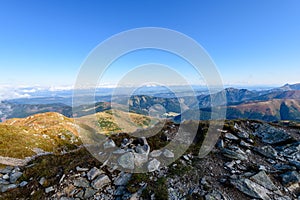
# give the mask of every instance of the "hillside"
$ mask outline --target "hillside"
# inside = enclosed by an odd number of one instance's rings
[[[25,118],[16,118],[7,120],[4,122],[0,123],[0,156],[18,158],[23,158],[35,155],[38,153],[47,152],[52,152],[56,153],[65,152],[77,148],[81,143],[78,130],[84,131],[87,126],[93,129],[92,131],[102,134],[108,134],[122,132],[133,132],[139,129],[144,128],[157,123],[157,120],[146,116],[133,113],[129,113],[117,110],[107,110],[109,111],[100,112],[93,115],[89,115],[75,119],[67,118],[61,114],[52,112],[36,114]]]
[[[139,129],[145,128],[152,125],[156,124],[158,121],[157,119],[153,118],[143,115],[119,110],[111,109],[112,110],[108,110],[101,112],[96,113],[92,115],[89,115],[78,118],[76,118],[76,123],[81,124],[87,125],[90,127],[94,128],[98,132],[103,134],[107,134],[123,132],[128,132],[130,133],[135,131]]]
[[[175,149],[160,149],[168,144],[167,138],[173,139],[178,130],[178,125],[168,122],[159,133],[146,139],[134,138],[126,133],[111,135],[108,139],[115,144],[114,151],[121,152],[115,155],[121,158],[130,154],[141,155],[128,160],[119,159],[115,162],[109,158],[105,164],[98,161],[84,148],[62,155],[48,155],[39,157],[23,167],[7,167],[0,170],[0,199],[117,199],[201,199],[236,200],[241,199],[246,200],[255,199],[270,200],[268,199],[283,200],[297,199],[300,194],[300,168],[299,151],[300,131],[299,127],[292,123],[287,123],[283,126],[276,124],[271,124],[259,121],[241,120],[234,120],[225,122],[223,130],[215,130],[219,138],[217,143],[211,152],[203,158],[197,157],[208,127],[208,123],[193,121],[185,123],[192,127],[198,127],[197,135],[186,152],[170,165],[159,168],[164,161],[171,160],[177,155]],[[142,165],[150,170],[146,173],[131,173],[127,170]],[[139,151],[144,145],[148,146],[149,152]],[[148,159],[140,159],[143,155]]]
[[[249,119],[258,119],[268,121],[289,120],[293,120],[300,121],[300,99],[275,99],[271,100],[258,102],[253,102],[236,105],[232,106],[228,106],[227,113],[227,119],[236,119],[240,118]]]
[[[81,144],[78,138],[78,134],[76,126],[72,120],[60,114],[56,113],[41,113],[43,114],[38,114],[21,119],[11,119],[4,122],[0,123],[0,156],[18,158],[23,158],[35,155],[39,153],[48,152],[61,153],[59,152],[68,151],[77,148],[77,146]]]

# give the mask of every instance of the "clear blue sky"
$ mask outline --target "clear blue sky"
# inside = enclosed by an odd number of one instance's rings
[[[73,85],[81,64],[92,49],[102,41],[115,34],[129,29],[149,26],[170,28],[183,33],[193,38],[205,48],[216,64],[221,74],[225,84],[253,85],[294,83],[300,81],[300,0],[247,0],[217,1],[213,0],[199,1],[152,0],[147,1],[133,0],[82,1],[70,0],[0,0],[0,84],[53,85]],[[118,80],[117,72],[123,70],[121,65],[110,73],[111,80]],[[162,62],[166,61],[170,58],[161,54]],[[145,61],[152,61],[150,53]],[[149,54],[144,52],[144,56]]]

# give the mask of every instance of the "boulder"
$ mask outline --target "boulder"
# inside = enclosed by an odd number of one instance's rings
[[[228,158],[239,160],[247,160],[247,156],[246,153],[237,147],[237,149],[236,150],[232,150],[225,148],[224,147],[221,151],[224,156]]]
[[[260,172],[251,177],[250,179],[260,185],[269,190],[274,191],[278,191],[278,188],[277,188],[269,177],[266,173],[265,171],[260,171]]]
[[[149,172],[151,172],[159,169],[160,163],[157,159],[152,159],[154,160],[149,161],[147,168]]]
[[[134,155],[134,162],[136,167],[140,167],[145,163],[148,161],[148,156],[144,154],[133,153]]]
[[[174,153],[167,149],[166,148],[163,152],[163,155],[168,158],[174,158]]]
[[[51,187],[50,185],[50,187],[45,188],[45,193],[49,193],[55,190],[52,185]]]
[[[103,174],[99,176],[91,183],[93,184],[91,184],[94,189],[100,189],[107,185],[111,183],[111,181],[109,177],[107,175]]]
[[[260,185],[248,179],[231,179],[230,182],[233,185],[239,190],[245,194],[249,196],[254,198],[266,200],[270,200],[271,199],[268,195],[268,193],[270,193],[267,189]]]
[[[121,172],[118,177],[114,180],[114,185],[119,186],[126,185],[131,178],[132,176],[132,174],[123,172]]]
[[[257,129],[256,130],[256,134],[260,137],[261,137],[263,142],[269,144],[277,144],[286,142],[293,139],[284,129],[278,128],[275,127],[268,124],[262,124],[264,125],[259,125]]]
[[[85,188],[89,187],[89,182],[84,178],[78,178],[77,180],[76,178],[73,182],[74,186],[79,187]]]
[[[104,149],[112,148],[116,147],[116,146],[115,142],[111,139],[108,139],[103,145]]]
[[[14,183],[21,177],[23,173],[21,172],[14,172],[16,173],[12,173],[10,176],[10,183]]]
[[[288,172],[287,172],[281,175],[282,181],[283,184],[287,186],[295,183],[299,183],[300,181],[300,174],[296,171],[290,171]]]
[[[134,169],[134,165],[135,161],[134,158],[134,154],[131,152],[127,152],[129,153],[126,153],[119,157],[118,162],[118,164],[122,166],[124,169],[128,169],[132,170]]]
[[[159,157],[162,153],[162,151],[160,150],[153,150],[150,154],[151,157]]]
[[[94,178],[95,178],[102,173],[98,168],[94,167],[87,173],[87,176],[88,180],[94,180]]]
[[[259,147],[257,149],[257,147],[253,149],[255,151],[264,156],[268,158],[275,159],[277,158],[278,154],[278,153],[275,149],[268,145],[267,146]]]
[[[85,198],[83,199],[88,199],[94,196],[94,194],[98,191],[91,188],[86,188],[86,189],[83,196]]]
[[[15,184],[9,184],[7,185],[0,185],[0,190],[2,193],[10,190],[13,189],[17,188],[17,185]]]
[[[226,133],[224,137],[227,139],[231,140],[235,140],[235,141],[240,139],[234,135],[230,133]]]

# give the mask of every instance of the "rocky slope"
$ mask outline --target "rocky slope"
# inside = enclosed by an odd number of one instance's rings
[[[147,138],[135,138],[124,133],[110,136],[102,145],[119,153],[117,161],[114,166],[101,163],[92,156],[83,148],[73,152],[62,155],[48,155],[40,157],[23,167],[6,167],[0,171],[0,187],[1,191],[0,198],[5,199],[23,198],[28,199],[136,199],[273,199],[281,200],[297,199],[300,194],[300,129],[298,125],[286,122],[284,125],[270,124],[258,121],[227,121],[222,130],[216,130],[220,137],[214,149],[204,158],[197,157],[204,136],[208,127],[207,122],[190,122],[195,125],[200,125],[193,143],[183,155],[169,166],[161,168],[163,160],[174,159],[174,152],[170,149],[161,150],[178,131],[178,125],[168,122],[158,134]],[[130,173],[130,169],[138,168],[138,163],[148,168],[149,173]],[[126,160],[119,158],[130,154],[134,155],[132,159]],[[144,156],[148,158],[143,161],[138,159]],[[124,170],[128,172],[119,172]]]

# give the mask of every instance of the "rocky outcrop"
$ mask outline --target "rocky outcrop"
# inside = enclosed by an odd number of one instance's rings
[[[7,167],[0,170],[0,195],[8,195],[14,191],[30,190],[29,194],[19,198],[32,198],[37,193],[42,191],[44,197],[50,199],[147,199],[216,199],[220,200],[237,199],[287,200],[300,198],[300,130],[295,127],[280,127],[259,122],[245,121],[234,121],[227,124],[223,130],[217,130],[220,136],[215,148],[204,159],[197,158],[197,141],[180,158],[167,167],[163,165],[164,160],[175,158],[174,150],[164,148],[155,149],[147,138],[137,138],[133,139],[129,137],[123,138],[121,144],[111,138],[106,140],[105,149],[112,149],[116,161],[115,165],[94,164],[97,162],[87,160],[84,164],[75,166],[72,170],[64,170],[58,171],[56,177],[57,181],[51,182],[52,177],[42,177],[37,174],[28,176],[28,170],[33,166],[15,167]],[[141,166],[145,167],[149,173],[138,174],[130,172]],[[165,141],[163,137],[157,138]]]

